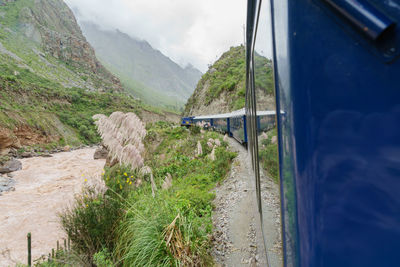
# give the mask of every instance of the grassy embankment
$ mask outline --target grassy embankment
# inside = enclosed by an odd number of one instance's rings
[[[225,99],[229,106],[229,110],[235,110],[243,108],[245,105],[246,81],[246,73],[245,50],[243,46],[236,47],[231,47],[229,51],[225,52],[210,68],[208,72],[203,75],[197,86],[195,93],[189,99],[184,110],[188,111],[191,107],[195,105],[198,100],[197,94],[202,90],[205,90],[205,102],[201,105],[207,105],[219,98],[222,94],[226,94]],[[273,96],[273,78],[271,64],[270,60],[256,53],[255,56],[255,85],[257,90],[257,94],[268,95]]]
[[[231,109],[239,109],[244,107],[245,95],[245,77],[246,73],[245,52],[244,47],[240,46],[231,48],[230,50],[222,55],[220,59],[215,62],[211,68],[216,71],[211,72],[209,71],[203,75],[197,86],[198,90],[204,87],[207,81],[210,85],[208,89],[205,93],[206,95],[206,101],[205,105],[207,105],[217,98],[225,91],[229,96],[229,104]],[[191,106],[196,99],[192,96],[186,105],[187,107]]]
[[[260,163],[262,167],[267,173],[269,176],[273,178],[276,183],[279,183],[279,166],[278,147],[277,143],[272,143],[272,140],[273,136],[277,136],[277,129],[275,126],[275,128],[271,130],[266,133],[268,137],[268,138],[262,140],[261,142],[261,146],[259,148],[260,152],[259,150]]]
[[[139,102],[120,94],[91,92],[78,88],[69,88],[67,89],[56,83],[39,76],[26,69],[10,68],[10,64],[0,64],[0,94],[1,98],[0,113],[0,125],[4,127],[12,129],[21,125],[26,125],[37,131],[42,132],[46,135],[51,135],[60,136],[59,143],[75,145],[81,143],[96,143],[100,141],[93,124],[92,116],[98,113],[109,114],[116,110],[127,111],[131,111],[140,114],[141,105]],[[66,132],[59,132],[60,127],[58,124],[63,124]],[[18,70],[18,74],[14,75],[14,70]]]
[[[100,138],[95,129],[92,118],[93,115],[100,113],[108,115],[117,110],[125,112],[135,112],[140,118],[142,110],[147,110],[153,113],[161,114],[163,111],[159,109],[146,106],[141,102],[125,94],[109,92],[104,92],[90,91],[80,88],[65,88],[61,84],[41,76],[26,68],[22,68],[6,55],[0,53],[0,58],[4,59],[0,66],[0,126],[5,128],[14,129],[15,127],[26,126],[37,132],[41,133],[46,136],[54,136],[54,142],[50,144],[44,145],[47,147],[67,144],[72,145],[95,143],[99,142]]]
[[[213,208],[212,201],[214,197],[213,188],[226,177],[235,154],[227,150],[227,144],[222,141],[222,136],[214,132],[200,133],[199,129],[194,127],[190,130],[180,127],[173,127],[165,123],[158,123],[148,127],[148,134],[145,141],[146,147],[145,164],[152,168],[156,187],[155,198],[152,193],[149,175],[144,175],[123,166],[116,166],[106,169],[103,178],[108,188],[104,195],[92,189],[86,189],[78,198],[74,208],[61,215],[63,226],[71,240],[73,252],[59,253],[59,259],[49,263],[44,263],[40,266],[64,266],[78,262],[87,265],[94,262],[98,266],[209,266],[213,263],[210,254],[212,223],[211,217]],[[216,160],[212,161],[209,157],[211,150],[207,145],[209,138],[220,139],[222,145],[216,148]],[[172,187],[162,190],[163,181],[169,173],[172,177]],[[196,156],[197,141],[202,143],[203,155]]]
[[[81,144],[96,143],[100,141],[91,118],[94,114],[101,113],[108,115],[115,111],[134,112],[140,116],[143,109],[154,113],[162,114],[163,110],[148,106],[128,95],[114,92],[111,80],[106,78],[108,74],[104,74],[105,69],[101,69],[96,73],[92,70],[71,61],[63,61],[45,52],[41,44],[26,37],[23,21],[28,7],[32,9],[39,8],[30,0],[20,0],[0,6],[0,128],[14,129],[24,127],[27,132],[32,132],[43,137],[40,141],[47,140],[39,145],[46,149],[67,145],[75,146]],[[49,23],[48,27],[57,27]],[[50,28],[56,32],[60,29]],[[50,16],[48,20],[55,19]]]

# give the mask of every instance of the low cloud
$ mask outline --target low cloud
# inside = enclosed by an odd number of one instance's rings
[[[73,9],[78,20],[92,22],[106,29],[117,29],[134,37],[148,41],[152,46],[183,66],[189,63],[203,71],[207,71],[207,65],[214,62],[220,55],[231,47],[243,43],[243,27],[246,15],[246,1],[240,0],[199,0],[195,1],[181,0],[162,0],[156,1],[136,0],[64,0]]]

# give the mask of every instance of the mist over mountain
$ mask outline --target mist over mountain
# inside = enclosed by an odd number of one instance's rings
[[[153,48],[148,42],[133,38],[118,30],[105,30],[94,24],[83,21],[79,22],[83,33],[89,42],[94,48],[98,59],[114,74],[118,77],[126,88],[135,96],[150,104],[178,109],[182,107],[193,92],[202,74],[199,70],[190,65],[183,68],[159,51]]]

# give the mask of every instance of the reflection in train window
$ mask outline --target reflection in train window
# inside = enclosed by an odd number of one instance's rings
[[[279,183],[278,146],[276,123],[276,112],[274,88],[274,82],[272,58],[272,39],[269,1],[262,1],[259,7],[258,25],[252,58],[254,83],[253,81],[253,93],[255,94],[256,118],[257,135],[255,148],[258,149],[258,165],[259,174],[256,173],[256,182],[260,191],[258,195],[263,229],[264,241],[270,266],[282,266],[282,247],[280,205]]]

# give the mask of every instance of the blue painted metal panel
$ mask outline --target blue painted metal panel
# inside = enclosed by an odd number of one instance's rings
[[[399,266],[400,233],[400,61],[390,55],[390,50],[398,51],[397,43],[398,33],[376,43],[369,37],[354,30],[354,25],[330,8],[325,0],[271,0],[273,13],[274,57],[277,110],[285,111],[285,116],[278,114],[281,183],[283,216],[285,265],[310,267],[333,266]],[[395,21],[400,21],[400,2],[395,0],[371,1],[371,5]],[[382,59],[387,55],[390,59],[391,64]]]
[[[369,39],[375,40],[382,36],[384,33],[395,26],[395,22],[385,14],[378,9],[374,6],[370,4],[367,0],[324,0],[328,3],[339,13],[347,19],[353,26],[366,35]]]
[[[246,117],[244,116],[239,116],[237,117],[231,117],[230,120],[230,130],[233,138],[234,138],[241,143],[246,143],[247,141],[247,133],[245,125],[246,121],[244,118]]]
[[[232,134],[230,124],[230,118],[227,118],[227,132],[230,137],[232,136]]]

